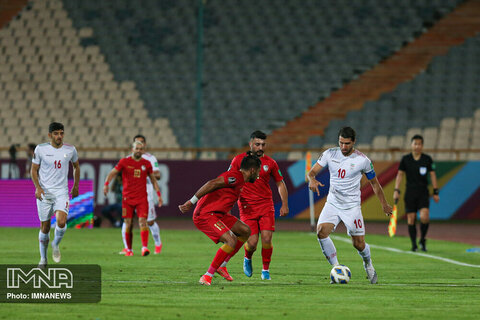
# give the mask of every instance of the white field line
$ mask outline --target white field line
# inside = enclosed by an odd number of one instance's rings
[[[465,263],[450,259],[432,255],[424,253],[415,252],[402,250],[394,248],[377,245],[374,245],[369,243],[369,246],[373,248],[389,251],[398,253],[411,254],[429,258],[438,260],[453,264],[467,267],[480,268],[480,265],[477,265]],[[351,239],[349,239],[337,236],[331,236],[333,239],[344,242],[351,243]]]

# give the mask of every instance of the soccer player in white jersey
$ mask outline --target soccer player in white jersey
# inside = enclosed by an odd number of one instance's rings
[[[340,221],[343,221],[355,247],[362,258],[367,277],[372,284],[377,283],[377,274],[372,263],[369,246],[365,241],[365,228],[361,208],[361,200],[360,181],[364,173],[381,203],[384,213],[390,217],[393,208],[387,203],[383,190],[376,177],[372,163],[364,154],[354,148],[356,133],[351,127],[344,127],[339,132],[339,147],[329,149],[324,152],[307,175],[309,182],[309,189],[319,195],[319,186],[325,186],[315,178],[322,168],[327,167],[330,173],[330,187],[326,203],[319,217],[317,227],[317,237],[323,253],[331,265],[338,265],[337,253],[333,242],[328,235],[335,229]]]
[[[158,199],[158,203],[155,197],[156,193],[154,191],[153,185],[149,177],[147,177],[147,189],[148,207],[148,211],[147,224],[149,228],[155,243],[155,254],[160,254],[162,249],[162,243],[160,235],[160,229],[158,225],[155,220],[157,216],[156,217],[155,204],[156,202],[161,205],[163,201],[160,195]],[[150,162],[152,166],[154,175],[157,181],[161,178],[158,162],[155,156],[147,152],[146,151],[146,140],[145,136],[139,134],[134,137],[134,142],[138,141],[144,144],[144,152],[142,157]],[[125,222],[122,225],[122,235],[124,242],[124,248],[119,254],[125,254],[127,250],[127,245],[126,240],[124,236]]]
[[[39,232],[39,246],[41,259],[38,266],[44,269],[47,264],[47,253],[50,236],[51,217],[55,214],[56,218],[55,236],[52,245],[52,257],[55,262],[60,262],[61,256],[59,248],[59,244],[63,237],[67,227],[66,223],[69,210],[69,203],[68,180],[69,162],[72,162],[74,173],[74,184],[71,190],[72,199],[78,196],[78,191],[80,175],[80,170],[77,152],[75,146],[63,143],[64,133],[64,127],[62,123],[52,122],[49,126],[49,133],[50,143],[44,143],[37,146],[34,153],[31,170],[31,177],[36,189],[35,193],[39,218],[41,222],[41,228]]]

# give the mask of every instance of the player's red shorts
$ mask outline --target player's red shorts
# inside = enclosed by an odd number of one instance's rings
[[[213,242],[218,243],[222,235],[230,230],[238,220],[234,215],[214,212],[210,212],[210,213],[194,215],[193,221],[198,230],[199,230],[209,237]]]
[[[258,234],[262,230],[275,231],[275,215],[274,208],[270,203],[265,205],[255,206],[247,205],[243,205],[239,206],[240,216],[241,221],[249,226],[251,230],[251,234]]]
[[[148,214],[148,201],[146,197],[144,199],[136,200],[131,199],[122,201],[122,218],[132,218],[135,210],[136,210],[137,216],[139,218],[147,218]]]

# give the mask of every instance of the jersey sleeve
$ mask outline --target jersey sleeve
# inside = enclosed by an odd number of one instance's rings
[[[240,168],[241,160],[244,158],[240,156],[242,155],[237,155],[237,156],[233,158],[231,163],[228,169],[228,171],[236,171],[240,170]]]
[[[152,165],[150,161],[147,161],[146,166],[147,170],[147,174],[149,175],[154,172]]]
[[[118,171],[122,171],[122,170],[124,167],[125,158],[124,158],[120,160],[115,167],[116,170]]]
[[[33,160],[32,158],[32,163],[39,165],[41,164],[41,154],[39,146],[37,146],[34,151]]]
[[[327,151],[324,151],[317,161],[317,162],[320,166],[324,167],[328,166],[328,161],[330,153],[329,154],[329,149],[325,150]]]
[[[221,175],[223,178],[226,185],[226,187],[232,188],[236,186],[240,181],[239,177],[239,173],[242,174],[238,171],[228,171],[221,174]]]
[[[404,171],[405,173],[406,169],[406,158],[404,155],[401,160],[399,165],[398,170]]]
[[[373,164],[369,158],[365,157],[363,172],[366,176],[368,180],[375,178],[376,174],[374,170]]]
[[[152,171],[155,172],[159,171],[159,166],[158,161],[156,157],[152,155],[150,159],[149,160],[151,164],[152,168]]]
[[[428,172],[435,171],[435,165],[432,158],[429,156],[427,156],[427,170]]]
[[[75,147],[73,147],[73,152],[71,160],[72,163],[74,163],[78,161],[78,155],[77,151]]]
[[[276,182],[282,181],[283,180],[283,176],[280,170],[276,161],[272,160],[272,169],[271,174]]]

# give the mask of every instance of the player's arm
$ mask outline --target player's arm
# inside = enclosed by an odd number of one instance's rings
[[[152,179],[150,176],[151,181],[156,180],[160,180],[161,176],[161,175],[160,171],[153,171],[153,177],[156,179]]]
[[[73,167],[74,184],[71,190],[72,199],[78,196],[79,192],[79,188],[80,172],[80,167],[78,159],[76,162],[72,163]]]
[[[116,175],[120,172],[115,168],[114,167],[108,175],[107,176],[104,185],[103,192],[105,196],[106,196],[109,190],[109,188],[108,187],[112,179],[116,177]]]
[[[284,216],[288,215],[289,211],[288,202],[288,193],[286,185],[283,179],[280,181],[276,182],[278,189],[279,194],[282,202],[282,205],[280,209],[280,216]]]
[[[436,174],[434,170],[430,171],[430,175],[431,181],[433,188],[433,193],[434,191],[433,198],[436,203],[440,202],[439,201],[439,191],[438,187]]]
[[[200,198],[209,193],[226,186],[226,184],[223,176],[220,176],[216,178],[211,180],[210,180],[206,183],[199,189],[197,190],[192,198],[184,203],[183,205],[179,205],[179,208],[182,213],[185,213],[192,209],[194,205]]]
[[[163,204],[163,201],[158,183],[157,184],[157,180],[160,178],[157,179],[155,173],[157,172],[153,172],[149,174],[150,179],[155,190],[157,194],[158,198],[158,205],[160,208]],[[160,174],[157,175],[160,176]]]
[[[394,201],[398,200],[400,196],[400,185],[402,180],[405,173],[404,171],[400,170],[399,169],[396,176],[395,185],[393,196]]]
[[[31,178],[35,186],[35,197],[40,200],[43,200],[42,195],[44,195],[44,191],[41,187],[39,183],[38,173],[40,166],[39,164],[32,163],[31,170]]]
[[[384,213],[389,217],[392,213],[392,208],[388,203],[386,199],[384,194],[383,189],[378,181],[377,177],[373,177],[373,178],[369,180],[374,192],[377,196],[381,203]]]
[[[319,172],[324,168],[317,163],[315,163],[315,164],[307,174],[307,178],[309,182],[309,188],[312,192],[316,192],[318,196],[320,196],[319,187],[319,186],[324,187],[324,184],[315,179]]]

